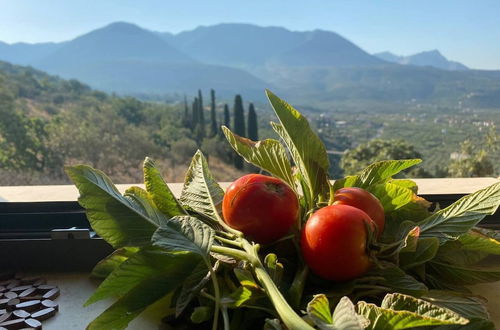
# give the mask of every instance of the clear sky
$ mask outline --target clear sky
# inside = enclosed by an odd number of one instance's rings
[[[401,55],[407,55],[425,50],[438,49],[449,59],[461,62],[473,68],[500,70],[500,0],[238,0],[42,0],[0,0],[0,40],[9,43],[22,41],[27,42],[58,41],[68,40],[114,21],[127,21],[151,30],[176,32],[193,29],[198,26],[232,22],[252,23],[264,26],[281,26],[294,30],[324,29],[337,32],[371,53],[388,50]]]

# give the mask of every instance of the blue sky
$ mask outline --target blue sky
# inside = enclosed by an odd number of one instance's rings
[[[425,50],[438,49],[448,58],[478,69],[500,69],[500,0],[262,0],[243,1],[231,0],[77,0],[0,0],[0,40],[11,43],[20,41],[31,42],[68,40],[94,29],[115,21],[128,21],[152,30],[176,32],[192,29],[200,25],[209,25],[225,22],[241,22],[267,26],[281,26],[294,30],[324,29],[337,32],[371,53],[386,50],[399,54],[406,55]]]

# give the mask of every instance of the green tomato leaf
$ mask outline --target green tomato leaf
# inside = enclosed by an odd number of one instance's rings
[[[249,302],[254,299],[254,296],[253,291],[248,288],[244,286],[239,286],[237,290],[233,292],[227,297],[222,298],[221,302],[227,306],[231,308],[236,308],[241,306]]]
[[[405,293],[416,296],[420,296],[426,293],[428,289],[424,284],[416,280],[416,279],[399,268],[394,266],[390,267],[377,270],[374,274],[378,274],[378,276],[381,276],[385,279],[379,283],[383,285],[393,289],[398,292]]]
[[[369,325],[369,321],[362,316],[357,314],[355,310],[355,307],[348,297],[342,297],[336,307],[332,315],[327,297],[323,294],[319,294],[314,296],[307,306],[307,314],[318,328],[324,330],[338,330],[342,329],[351,330],[360,330],[364,329]]]
[[[201,258],[200,261],[193,269],[191,274],[187,277],[182,286],[179,294],[176,300],[175,313],[177,318],[181,314],[191,301],[199,292],[206,284],[210,278],[210,274],[207,268],[206,262]]]
[[[254,141],[240,136],[230,131],[227,127],[223,126],[222,129],[227,139],[234,150],[248,162],[268,172],[274,176],[279,178],[286,182],[295,190],[295,185],[292,173],[291,165],[286,153],[286,151],[282,144],[278,141],[273,139],[268,139],[260,141]]]
[[[376,162],[370,165],[359,174],[358,177],[359,187],[363,188],[367,188],[372,185],[384,182],[391,178],[395,175],[404,170],[415,165],[419,164],[422,160],[418,159],[409,159],[405,160],[388,160]]]
[[[197,306],[199,307],[195,307],[190,317],[190,319],[193,323],[198,324],[208,321],[213,317],[213,308],[206,306]]]
[[[129,188],[125,191],[124,196],[130,200],[134,201],[136,205],[138,205],[148,217],[150,219],[156,224],[160,226],[169,219],[162,213],[159,210],[156,206],[149,193],[145,190],[139,187],[134,186]]]
[[[107,277],[89,299],[85,303],[85,307],[100,300],[117,296],[122,296],[143,282],[159,277],[163,277],[167,281],[171,281],[177,285],[181,284],[191,272],[193,267],[202,258],[196,257],[191,253],[166,253],[159,249],[151,247],[145,247],[125,261]]]
[[[464,324],[462,323],[458,323],[448,320],[444,320],[428,317],[409,311],[399,311],[377,307],[376,305],[367,303],[363,301],[359,301],[356,306],[358,313],[362,315],[370,321],[370,325],[368,329],[379,330],[384,330],[389,329],[393,330],[406,329],[425,326],[449,325],[454,324]]]
[[[383,207],[386,214],[387,215],[402,207],[411,202],[414,194],[410,189],[400,186],[390,182],[385,183],[373,185],[367,190],[379,199]]]
[[[267,255],[266,256],[264,260],[264,264],[271,278],[275,284],[279,287],[280,285],[283,274],[283,265],[279,262],[277,257],[275,253],[271,253]]]
[[[187,173],[182,193],[180,199],[181,203],[187,207],[200,214],[217,222],[222,222],[220,215],[224,192],[210,172],[208,168],[207,162],[201,151],[197,151],[193,158]]]
[[[403,270],[407,270],[415,267],[425,263],[435,257],[438,251],[439,247],[439,239],[432,237],[424,238],[418,240],[417,246],[415,252],[404,252],[400,253],[399,258],[399,265]]]
[[[200,257],[189,253],[178,254],[170,254],[152,251],[152,255],[147,260],[143,260],[148,266],[143,263],[137,265],[137,267],[132,266],[128,269],[123,269],[123,273],[116,277],[113,285],[116,289],[120,284],[127,285],[127,281],[136,281],[137,278],[142,278],[142,280],[111,306],[107,309],[88,325],[87,330],[116,329],[125,329],[130,322],[150,305],[174,291],[190,273],[193,266],[193,262]]]
[[[429,290],[429,292],[421,298],[435,305],[450,309],[466,318],[478,318],[489,319],[489,314],[486,307],[487,301],[481,297],[452,291],[436,290]]]
[[[190,216],[177,216],[172,218],[155,232],[151,240],[154,245],[162,248],[168,251],[188,251],[199,255],[208,261],[208,257],[213,241],[215,233],[210,227],[202,222],[198,219]]]
[[[381,308],[399,311],[408,311],[413,312],[421,316],[445,321],[449,321],[455,324],[467,324],[468,320],[449,309],[435,305],[427,301],[410,296],[397,293],[392,294],[387,294],[382,301]]]
[[[143,165],[145,187],[152,199],[159,210],[168,217],[172,217],[178,215],[186,214],[185,210],[181,206],[164,180],[160,172],[156,167],[154,162],[151,158],[146,158]]]
[[[109,178],[102,172],[85,165],[78,165],[65,168],[68,175],[75,184],[80,193],[79,202],[82,207],[86,209],[87,217],[92,227],[96,233],[114,247],[118,248],[126,246],[141,246],[149,244],[152,235],[159,225],[159,216],[154,213],[154,217],[150,218],[150,211],[148,203],[140,196],[136,196],[132,193],[122,196]]]
[[[310,127],[306,118],[290,105],[276,96],[268,90],[266,90],[267,96],[281,124],[271,123],[273,128],[283,140],[289,150],[294,162],[306,183],[309,191],[303,191],[310,196],[309,200],[314,200],[319,197],[326,201],[329,191],[329,183],[327,175],[329,164],[328,156],[324,145],[318,136]]]
[[[328,328],[329,329],[334,329],[333,324],[333,319],[329,304],[328,298],[323,294],[317,294],[319,295],[314,295],[313,299],[308,303],[307,308],[307,312],[308,316],[312,319],[315,325],[322,329]]]
[[[463,197],[451,205],[437,212],[420,222],[419,225],[421,228],[421,237],[435,237],[439,238],[442,244],[448,240],[452,240],[456,239],[461,235],[467,232],[478,223],[487,215],[495,213],[500,203],[500,182],[469,195]]]
[[[500,241],[488,236],[482,231],[478,229],[473,228],[466,233],[462,235],[457,240],[462,244],[462,248],[468,250],[479,251],[487,253],[496,255],[500,255]]]
[[[364,329],[369,326],[370,322],[363,316],[357,314],[356,309],[354,305],[348,297],[343,297],[339,302],[336,307],[333,314],[333,323],[336,329],[359,330]]]
[[[470,250],[464,249],[463,244],[457,240],[458,241],[449,241],[442,245],[441,245],[435,258],[435,260],[440,262],[447,263],[462,265],[467,265],[467,266],[476,264],[488,256],[487,252],[476,250]]]
[[[133,255],[139,251],[139,248],[135,247],[125,247],[116,250],[111,254],[107,257],[99,262],[97,264],[93,269],[91,275],[92,277],[101,278],[105,278],[116,269],[116,268]]]
[[[393,179],[389,181],[390,183],[403,187],[412,190],[416,195],[418,192],[418,187],[416,183],[412,180],[406,179]]]
[[[429,273],[443,282],[454,285],[468,285],[489,282],[494,282],[500,280],[500,267],[489,267],[470,265],[463,265],[455,263],[451,263],[439,262],[435,260],[426,263],[426,268]]]

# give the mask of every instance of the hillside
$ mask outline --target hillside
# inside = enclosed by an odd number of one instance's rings
[[[95,90],[75,80],[65,80],[28,67],[19,66],[0,61],[0,185],[46,184],[69,183],[62,166],[69,164],[84,163],[100,169],[109,174],[117,182],[139,182],[142,178],[141,164],[145,157],[149,156],[157,160],[162,168],[169,169],[164,175],[169,182],[182,182],[191,157],[198,148],[206,148],[195,143],[192,131],[184,126],[179,118],[183,117],[184,107],[180,105],[171,105],[143,102],[133,98],[123,98],[109,95]],[[241,173],[212,153],[210,163],[218,169],[218,180],[231,180]]]

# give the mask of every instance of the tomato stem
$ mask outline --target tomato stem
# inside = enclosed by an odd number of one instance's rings
[[[242,247],[241,243],[239,241],[235,240],[227,239],[216,235],[215,238],[216,239],[223,243],[225,243],[229,245],[237,246],[238,247]]]
[[[215,296],[215,300],[214,317],[212,330],[217,330],[218,326],[218,316],[220,308],[220,303],[221,299],[220,295],[220,291],[218,283],[217,277],[210,262],[208,260],[207,262],[207,266],[208,266],[214,289]]]
[[[260,283],[264,288],[275,309],[283,322],[289,330],[311,330],[314,329],[296,313],[288,303],[279,290],[274,282],[265,269],[258,255],[257,250],[258,246],[252,245],[246,240],[242,239],[243,247],[248,254],[253,257],[251,261],[254,268],[255,275]]]
[[[211,250],[213,252],[227,255],[235,258],[241,260],[251,261],[251,257],[244,251],[232,248],[224,247],[222,246],[212,245]]]

